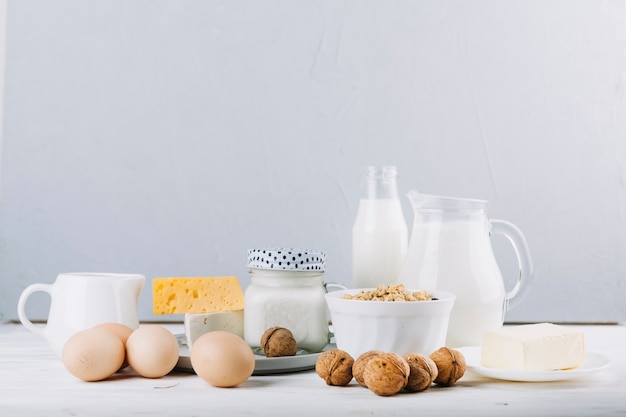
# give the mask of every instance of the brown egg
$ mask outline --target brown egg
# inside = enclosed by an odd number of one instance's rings
[[[224,331],[211,331],[198,338],[193,344],[190,353],[190,359],[192,367],[197,375],[207,382],[217,387],[233,387],[245,381],[252,375],[255,365],[254,352],[242,338],[232,333]]]
[[[105,323],[94,326],[96,327],[103,328],[108,330],[114,333],[122,342],[125,346],[128,338],[133,331],[133,329],[123,324],[119,323]],[[125,355],[124,361],[121,366],[120,370],[128,366],[128,362],[126,358],[126,353]]]
[[[178,343],[174,335],[167,329],[159,325],[144,325],[133,331],[126,343],[126,351],[128,363],[135,372],[143,377],[152,378],[159,378],[169,373],[175,366],[179,357],[179,348]]]
[[[67,370],[76,377],[85,381],[97,381],[105,379],[109,377],[119,370],[124,360],[124,345],[114,333],[105,329],[95,327],[78,332],[69,338],[65,344],[62,353],[62,361]]]
[[[125,344],[128,338],[133,331],[133,329],[123,324],[119,323],[104,323],[94,326],[96,327],[103,328],[108,330],[112,332],[120,338],[121,342]]]

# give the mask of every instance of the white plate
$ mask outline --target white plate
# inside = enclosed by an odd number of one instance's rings
[[[525,382],[546,382],[567,380],[587,375],[603,370],[609,366],[610,360],[604,356],[596,353],[587,352],[581,366],[575,369],[546,371],[515,370],[488,368],[480,365],[481,349],[479,345],[475,347],[464,347],[458,349],[465,357],[468,370],[476,374],[496,379]]]
[[[264,375],[295,372],[314,369],[318,357],[325,351],[335,347],[335,344],[328,344],[320,353],[310,353],[300,349],[295,356],[278,357],[268,358],[261,353],[255,350],[255,367],[253,375]],[[194,372],[192,367],[189,355],[189,350],[186,341],[186,337],[183,333],[182,335],[176,335],[179,345],[179,358],[176,369],[188,372]]]

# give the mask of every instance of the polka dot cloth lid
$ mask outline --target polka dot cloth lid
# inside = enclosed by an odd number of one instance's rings
[[[317,251],[289,248],[266,248],[264,249],[248,249],[248,267],[252,268],[285,270],[306,271],[325,271],[326,254],[322,252]]]

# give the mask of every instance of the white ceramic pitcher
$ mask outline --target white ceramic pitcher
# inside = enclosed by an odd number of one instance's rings
[[[489,220],[487,216],[487,201],[429,195],[413,190],[407,194],[414,211],[414,220],[407,254],[398,281],[410,288],[430,290],[437,289],[454,293],[457,297],[450,319],[446,343],[449,347],[472,346],[481,345],[484,332],[502,326],[506,311],[523,299],[531,285],[532,275],[532,263],[525,237],[515,225],[503,220]],[[514,288],[507,292],[489,239],[492,234],[502,234],[512,245],[518,260],[519,274]]]
[[[137,311],[138,299],[144,284],[145,276],[136,274],[84,273],[64,273],[57,276],[56,281],[52,284],[38,283],[30,285],[23,290],[18,301],[18,316],[23,325],[31,331],[46,338],[49,344],[57,356],[61,357],[63,347],[68,338],[78,331],[100,324],[110,322],[121,323],[134,329],[138,327],[139,323]],[[38,291],[49,293],[51,299],[50,308],[46,325],[34,325],[26,315],[26,303],[29,296]]]

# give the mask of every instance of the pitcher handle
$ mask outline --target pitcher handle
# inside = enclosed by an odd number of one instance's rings
[[[509,310],[517,305],[524,299],[532,285],[533,275],[533,264],[525,237],[519,228],[510,222],[502,220],[490,220],[492,228],[491,230],[492,234],[500,234],[507,238],[512,245],[515,252],[518,263],[519,271],[519,275],[516,283],[512,290],[506,293],[505,298],[505,311]]]
[[[32,332],[41,336],[45,336],[44,335],[45,326],[35,326],[30,319],[28,319],[25,309],[27,298],[32,294],[39,291],[48,293],[52,297],[52,292],[53,284],[48,284],[38,283],[36,284],[32,284],[25,288],[21,294],[18,301],[18,316],[20,321],[26,328]]]

